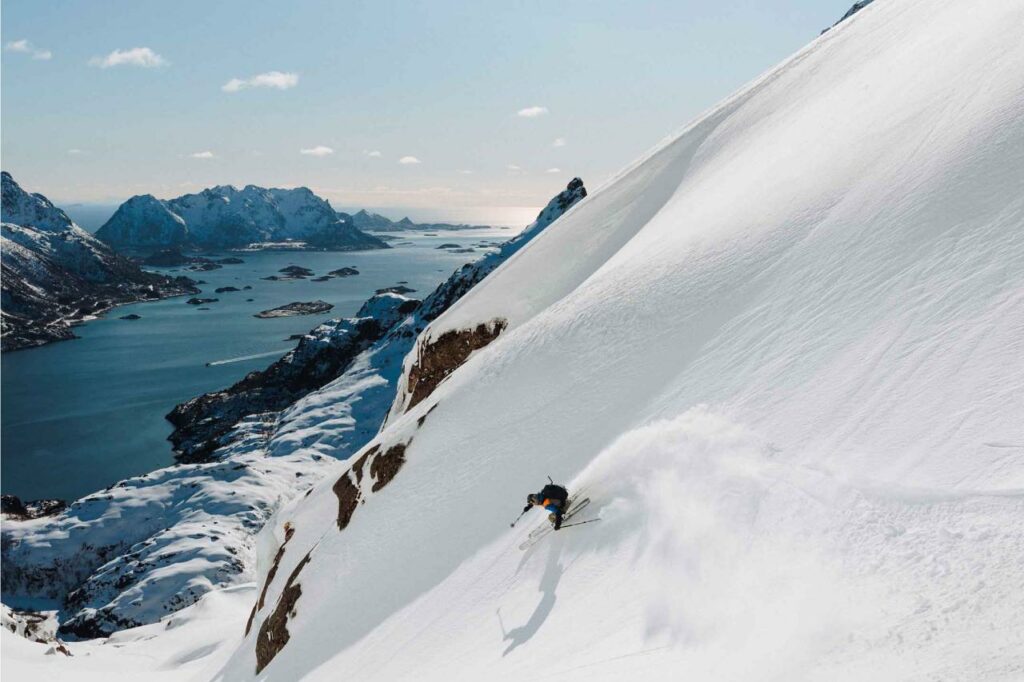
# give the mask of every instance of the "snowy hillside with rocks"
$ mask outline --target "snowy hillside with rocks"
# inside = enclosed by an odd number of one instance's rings
[[[265,370],[253,372],[228,389],[200,396],[177,406],[167,417],[176,427],[170,438],[180,459],[187,461],[205,458],[224,444],[224,438],[240,420],[251,415],[289,408],[278,431],[289,434],[290,447],[325,442],[324,455],[345,458],[376,434],[394,399],[402,362],[423,329],[511,256],[517,252],[587,194],[581,179],[575,177],[520,234],[501,245],[498,250],[460,268],[422,302],[394,293],[378,294],[365,303],[354,319],[331,320],[302,337],[296,348]],[[301,398],[331,383],[331,387],[296,405]]]
[[[350,218],[335,212],[328,202],[304,187],[292,189],[263,188],[248,184],[241,190],[225,184],[168,200],[160,200],[150,195],[138,195],[126,201],[96,233],[97,237],[115,247],[137,249],[191,246],[209,248],[238,248],[267,243],[297,242],[311,249],[350,250],[389,248],[385,242],[361,231]]]
[[[563,679],[1019,679],[1024,672],[1024,528],[1024,432],[1024,347],[1024,117],[1024,5],[903,0],[871,4],[671,138],[581,203],[430,324],[405,361],[399,398],[383,431],[307,496],[294,500],[268,525],[260,556],[259,596],[243,641],[216,679],[525,679],[542,671]],[[540,487],[547,473],[590,498],[588,525],[565,528],[524,551],[519,548],[542,514],[509,529],[525,494]]]
[[[225,391],[203,395],[179,406],[170,417],[178,427],[172,438],[184,464],[125,480],[38,519],[23,510],[6,509],[2,530],[4,598],[17,606],[46,603],[61,637],[94,638],[156,622],[212,593],[252,582],[255,572],[255,535],[282,503],[303,493],[333,468],[336,459],[347,458],[376,434],[394,399],[401,363],[421,330],[504,261],[533,239],[586,194],[582,181],[575,179],[540,212],[536,221],[493,253],[459,269],[423,302],[390,293],[373,296],[354,317],[328,321],[301,338],[295,349],[264,370],[252,373]]]
[[[76,225],[65,213],[40,194],[31,194],[23,190],[8,172],[2,172],[2,232],[0,236],[0,253],[2,260],[2,350],[7,351],[36,346],[52,341],[75,338],[71,327],[119,304],[198,292],[187,278],[172,278],[142,271],[137,265],[113,252],[108,246]]]
[[[1024,12],[1016,1],[887,0],[871,3],[665,141],[588,197],[571,185],[521,240],[505,246],[502,260],[467,266],[351,360],[339,376],[278,413],[247,413],[219,439],[209,462],[187,464],[123,482],[51,518],[3,524],[4,589],[73,609],[74,627],[103,634],[135,622],[149,623],[96,642],[70,642],[71,658],[2,630],[5,672],[77,679],[154,678],[217,680],[531,679],[545,675],[565,680],[1019,680],[1024,674],[1024,344]],[[548,474],[590,503],[574,522],[532,544],[529,535],[547,523],[539,511],[508,527]],[[350,336],[358,321],[315,329],[299,357]],[[4,619],[25,632],[24,615]]]

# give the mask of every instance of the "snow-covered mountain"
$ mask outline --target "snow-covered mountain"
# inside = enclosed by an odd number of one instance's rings
[[[5,351],[41,345],[50,341],[74,338],[71,326],[118,304],[197,292],[187,278],[174,279],[141,271],[138,266],[113,252],[108,246],[74,224],[65,213],[40,194],[28,194],[6,171],[2,173],[2,233],[0,239],[2,262],[2,348]]]
[[[1023,527],[1024,410],[1024,47],[1021,3],[891,0],[862,10],[674,136],[573,209],[429,325],[405,360],[400,396],[384,430],[333,475],[277,514],[263,540],[258,597],[243,641],[219,679],[525,679],[544,673],[560,679],[1018,679],[1024,669]],[[540,513],[509,529],[526,493],[539,488],[548,473],[591,499],[586,526],[565,528],[523,552],[520,547]]]
[[[292,189],[269,189],[248,185],[240,190],[228,184],[167,200],[160,200],[150,195],[135,196],[125,202],[96,234],[102,240],[117,247],[137,249],[176,246],[190,246],[216,248],[239,247],[268,242],[302,242],[314,249],[353,250],[388,248],[385,242],[362,232],[348,219],[334,211],[328,202],[304,187]]]
[[[541,211],[536,221],[494,253],[459,269],[423,303],[393,293],[374,296],[363,305],[356,317],[328,321],[304,336],[292,351],[263,371],[254,372],[227,390],[201,396],[177,407],[175,443],[188,463],[125,480],[75,502],[55,515],[20,521],[27,513],[5,517],[2,529],[4,597],[16,604],[46,602],[61,606],[60,628],[63,636],[102,637],[124,629],[150,624],[212,592],[251,582],[254,575],[254,535],[284,501],[302,493],[331,469],[333,461],[348,457],[376,434],[394,398],[401,364],[422,328],[587,194],[581,181],[576,178]]]
[[[157,624],[117,634],[107,645],[71,644],[76,657],[46,661],[1,631],[21,671],[135,677],[144,665],[148,674],[222,680],[410,679],[719,680],[1017,680],[1024,669],[1024,528],[1024,433],[1024,336],[1024,46],[1019,39],[1024,7],[1015,1],[891,0],[871,4],[664,142],[551,224],[412,339],[395,373],[398,392],[385,427],[344,463],[320,454],[345,450],[348,436],[382,380],[366,350],[345,374],[266,422],[252,414],[226,440],[235,460],[177,467],[195,477],[161,482],[171,469],[114,488],[60,521],[38,520],[42,536],[4,528],[5,560],[13,540],[56,553],[80,527],[100,529],[127,545],[102,554],[89,604],[112,604],[109,614],[173,607],[173,596],[210,589],[200,601]],[[508,526],[548,473],[591,501],[583,520],[521,551],[530,531],[546,523],[538,512]],[[196,566],[221,566],[252,551],[240,526],[264,519],[256,587],[198,577]],[[113,530],[128,512],[174,518],[149,535],[120,539]],[[174,497],[142,495],[148,482],[174,488]],[[201,505],[226,505],[232,518],[209,516]]]
[[[346,457],[377,432],[394,398],[400,365],[420,332],[480,281],[539,234],[587,194],[581,179],[575,178],[539,212],[536,220],[518,235],[501,245],[498,251],[460,268],[422,302],[393,294],[378,295],[367,301],[354,319],[333,320],[314,329],[300,340],[297,348],[263,371],[253,372],[226,390],[205,394],[175,407],[167,418],[177,427],[169,438],[183,461],[204,459],[223,444],[222,440],[243,417],[269,411],[278,412],[332,381],[333,387],[311,398],[309,402],[329,403],[332,419],[342,410],[352,422],[343,445],[334,429],[322,423],[324,411],[312,409],[288,429],[302,433],[306,447],[325,436],[330,443],[324,454]],[[341,406],[361,405],[354,413]],[[294,407],[288,412],[298,415],[305,411]]]

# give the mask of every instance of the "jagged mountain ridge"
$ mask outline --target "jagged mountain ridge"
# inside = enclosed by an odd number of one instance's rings
[[[334,211],[328,202],[304,187],[292,189],[263,188],[250,184],[239,190],[231,185],[222,185],[167,200],[161,200],[149,195],[135,196],[126,201],[96,233],[97,237],[116,247],[133,249],[173,247],[238,248],[269,242],[302,242],[310,248],[336,250],[360,250],[389,247],[382,240],[362,232],[349,218]]]
[[[338,212],[343,219],[351,220],[353,224],[361,230],[383,232],[397,232],[413,230],[418,231],[428,230],[445,231],[453,231],[479,229],[483,229],[487,226],[463,224],[441,223],[415,223],[408,217],[404,217],[398,221],[394,221],[382,215],[363,209],[352,214]]]
[[[6,351],[37,346],[52,341],[74,338],[73,325],[119,304],[198,292],[190,280],[148,273],[75,224],[65,213],[40,194],[29,194],[22,189],[8,172],[2,172],[2,235],[2,349]]]

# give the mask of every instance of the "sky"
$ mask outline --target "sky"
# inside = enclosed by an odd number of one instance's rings
[[[28,190],[42,193],[58,203],[116,203],[138,193],[168,198],[218,184],[310,187],[341,210],[365,207],[433,218],[519,224],[578,174],[593,189],[677,129],[808,42],[845,12],[852,0],[671,0],[660,2],[587,1],[361,2],[291,0],[287,2],[76,0],[3,0],[0,63],[0,162]]]

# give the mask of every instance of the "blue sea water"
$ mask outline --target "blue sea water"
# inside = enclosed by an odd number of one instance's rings
[[[207,272],[163,269],[204,281],[201,297],[219,298],[206,311],[185,303],[188,296],[119,307],[75,330],[80,338],[0,356],[0,412],[0,490],[28,500],[42,498],[75,499],[126,477],[174,464],[168,437],[172,427],[163,417],[176,404],[199,394],[229,386],[249,372],[265,367],[296,344],[286,338],[309,330],[325,319],[352,315],[375,290],[404,282],[422,299],[457,268],[485,253],[457,254],[435,247],[449,242],[468,247],[480,242],[501,242],[515,233],[505,228],[404,236],[388,250],[348,253],[300,252],[221,253],[238,256],[246,262]],[[254,318],[254,313],[291,302],[321,299],[335,305],[327,314],[269,319]],[[262,279],[289,265],[302,265],[320,275],[345,266],[355,267],[361,274],[317,283],[310,280],[270,281]],[[252,290],[215,294],[217,287],[252,285]],[[142,318],[134,321],[118,319],[133,312]]]

